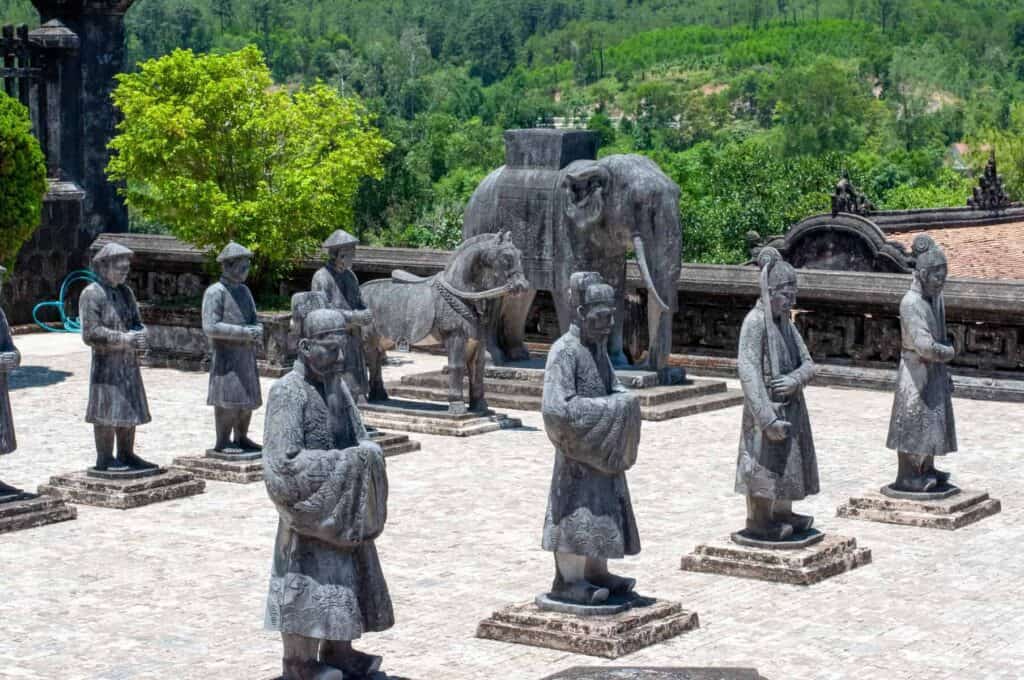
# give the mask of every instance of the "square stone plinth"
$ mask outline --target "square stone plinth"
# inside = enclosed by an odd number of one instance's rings
[[[182,469],[201,479],[244,484],[263,481],[263,464],[261,455],[215,456],[208,451],[205,456],[183,457],[174,458],[172,468]]]
[[[574,667],[541,680],[765,680],[756,669],[735,668],[661,667],[627,667],[623,666],[605,667]]]
[[[684,570],[749,578],[798,585],[810,585],[867,564],[871,561],[870,549],[858,547],[855,539],[836,535],[826,534],[823,540],[803,548],[793,549],[770,549],[742,546],[727,538],[717,543],[698,546],[693,553],[682,558],[680,567]]]
[[[50,482],[39,486],[39,493],[57,496],[69,502],[118,509],[127,509],[202,493],[205,487],[205,481],[196,478],[188,471],[173,469],[159,469],[156,474],[132,479],[105,479],[88,475],[86,471],[82,471],[51,477]]]
[[[0,534],[32,528],[63,521],[71,520],[77,517],[77,510],[60,498],[47,495],[38,495],[26,494],[26,497],[0,503]]]
[[[481,412],[469,412],[458,414],[449,412],[447,404],[390,399],[384,402],[367,403],[359,406],[365,424],[371,427],[446,436],[464,437],[521,427],[521,421],[493,411]]]
[[[990,499],[988,492],[962,490],[952,496],[931,500],[916,500],[904,498],[893,498],[878,492],[868,492],[862,496],[852,497],[837,509],[837,515],[846,518],[939,529],[954,530],[1001,512],[1000,500]]]
[[[411,440],[408,435],[396,433],[390,433],[379,430],[375,430],[370,433],[371,438],[381,446],[384,457],[390,457],[420,450],[421,446],[420,442]]]
[[[637,606],[620,613],[607,616],[579,616],[558,612],[541,610],[534,601],[504,608],[479,624],[476,635],[480,638],[515,643],[613,659],[620,657],[699,627],[698,614],[684,609],[681,604],[654,600],[647,606]]]

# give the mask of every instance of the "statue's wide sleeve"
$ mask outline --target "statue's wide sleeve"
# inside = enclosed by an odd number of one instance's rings
[[[306,401],[300,388],[280,383],[275,384],[268,399],[264,436],[265,480],[268,492],[282,517],[295,531],[342,548],[350,548],[379,536],[385,523],[388,486],[383,456],[377,446],[357,445],[342,449],[312,449],[304,447],[304,428],[308,425],[305,413]]]
[[[12,336],[6,316],[2,310],[0,310],[0,355],[6,355],[11,357],[11,364],[10,368],[15,368],[19,366],[21,361],[21,357],[20,353],[14,344]]]
[[[755,310],[747,315],[741,327],[737,365],[738,372],[746,404],[753,415],[759,429],[763,430],[777,419],[764,379],[762,366],[765,343],[764,317]]]
[[[202,306],[202,324],[204,334],[209,338],[219,340],[244,340],[249,338],[246,327],[242,325],[223,322],[224,312],[225,290],[215,285],[208,287],[204,294]]]
[[[79,305],[83,342],[90,347],[99,347],[122,348],[128,346],[127,334],[105,327],[102,323],[102,307],[105,302],[102,290],[92,284],[84,290],[80,296]]]
[[[952,347],[945,345],[937,340],[930,329],[926,312],[926,303],[920,298],[905,297],[900,306],[901,321],[907,329],[915,351],[920,355],[923,360],[930,362],[947,362],[953,360],[954,354]]]
[[[636,460],[640,434],[640,406],[636,396],[625,391],[597,397],[581,397],[576,390],[576,373],[578,363],[570,350],[560,346],[552,351],[546,367],[542,411],[546,431],[553,444],[567,457],[594,468],[606,474],[618,474],[632,467]]]

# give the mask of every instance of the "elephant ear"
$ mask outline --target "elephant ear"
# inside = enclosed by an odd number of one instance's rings
[[[564,208],[566,216],[579,227],[588,227],[599,221],[603,217],[606,195],[611,185],[611,176],[608,170],[602,165],[594,163],[576,171],[567,171],[560,186],[565,199]]]

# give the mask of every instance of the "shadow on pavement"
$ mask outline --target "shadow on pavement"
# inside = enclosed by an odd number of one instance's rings
[[[17,389],[47,386],[63,382],[73,373],[66,371],[54,370],[44,366],[23,366],[10,373],[9,380],[9,389]]]

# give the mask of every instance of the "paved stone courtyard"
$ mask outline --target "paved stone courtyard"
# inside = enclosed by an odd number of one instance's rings
[[[743,501],[731,492],[740,408],[660,423],[645,422],[639,459],[629,478],[644,551],[621,565],[621,572],[637,577],[643,594],[680,601],[700,614],[701,629],[613,662],[474,638],[475,625],[498,607],[530,599],[550,584],[553,559],[538,546],[553,454],[537,413],[515,413],[526,427],[462,440],[419,434],[423,451],[389,459],[389,523],[378,545],[396,609],[396,627],[363,639],[362,648],[385,655],[384,668],[393,678],[534,680],[575,665],[702,666],[755,666],[770,680],[845,678],[920,679],[1024,678],[1024,563],[1017,554],[1024,539],[1022,520],[1024,405],[956,400],[961,453],[945,462],[962,487],[987,489],[1003,502],[1003,513],[955,533],[837,519],[834,508],[847,497],[890,482],[896,457],[883,448],[892,396],[876,392],[811,387],[808,396],[820,459],[823,493],[801,505],[817,515],[819,527],[855,537],[874,552],[873,564],[808,588],[681,572],[678,560],[698,543],[725,535],[743,522]],[[127,679],[267,679],[279,671],[280,639],[262,630],[263,605],[277,515],[261,486],[209,482],[204,495],[128,511],[81,507],[76,521],[0,536],[0,589],[3,599],[0,678]],[[84,468],[93,462],[91,428],[83,422],[90,356],[77,335],[18,336],[24,366],[13,378],[12,399],[20,449],[0,459],[0,479],[32,489],[55,474]],[[178,455],[200,455],[212,441],[212,409],[205,405],[206,375],[166,370],[144,371],[154,422],[138,430],[140,455],[165,465]],[[398,353],[385,378],[441,366],[440,357]],[[253,430],[262,433],[262,410],[255,414]]]

